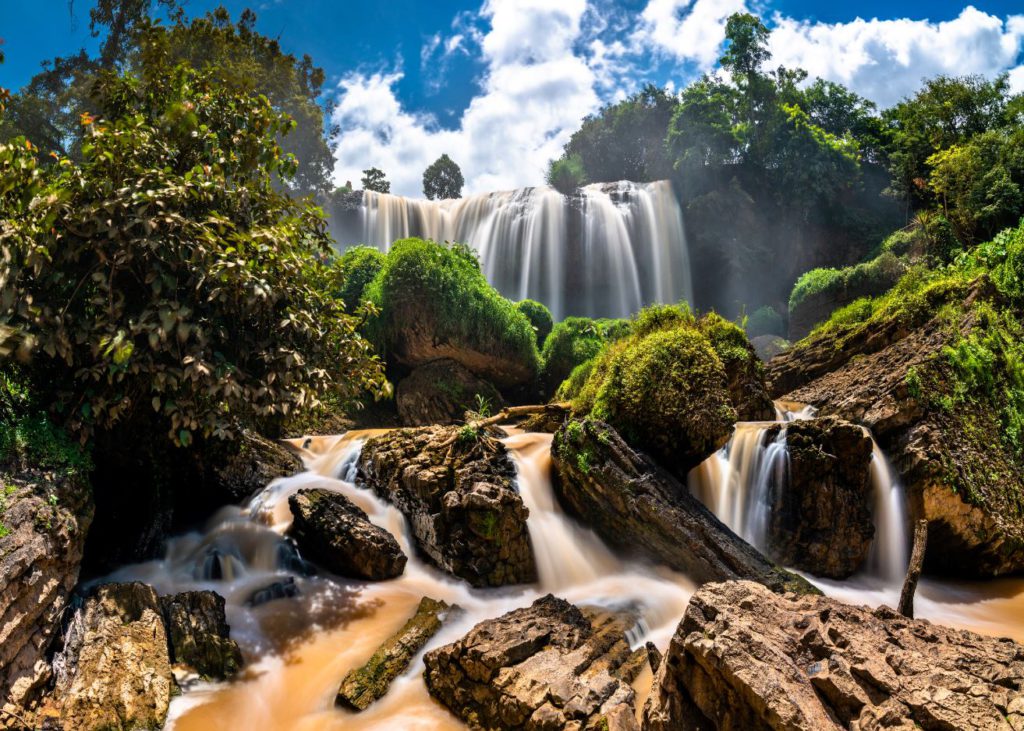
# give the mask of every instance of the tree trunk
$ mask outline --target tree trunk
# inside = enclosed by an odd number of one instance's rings
[[[905,580],[901,592],[898,609],[899,613],[908,618],[913,618],[913,599],[922,570],[927,540],[928,525],[926,520],[919,520],[915,527],[912,553]]]

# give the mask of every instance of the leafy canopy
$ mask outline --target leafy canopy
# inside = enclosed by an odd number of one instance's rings
[[[361,182],[364,190],[373,191],[386,194],[390,193],[390,182],[387,180],[384,172],[377,168],[373,167],[362,171],[363,175]]]
[[[430,200],[439,199],[456,199],[461,197],[464,178],[458,165],[446,154],[442,154],[436,161],[426,168],[423,174],[423,191],[426,198]]]

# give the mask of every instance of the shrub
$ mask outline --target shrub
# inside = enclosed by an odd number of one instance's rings
[[[765,305],[754,311],[748,318],[746,326],[746,333],[751,338],[763,335],[785,335],[785,329],[781,315],[771,306]]]
[[[541,380],[549,394],[578,366],[592,359],[600,352],[606,341],[605,329],[600,322],[583,317],[568,317],[556,324],[545,341],[541,355],[542,365]]]
[[[27,465],[38,469],[62,471],[66,474],[86,474],[92,469],[88,452],[63,429],[56,426],[32,396],[29,385],[11,370],[0,371],[0,464],[13,465]]]
[[[7,251],[0,270],[0,322],[23,332],[33,346],[38,369],[51,368],[52,412],[85,438],[91,430],[111,428],[143,412],[159,415],[175,443],[190,444],[195,434],[229,437],[240,419],[271,419],[318,405],[321,396],[330,393],[346,399],[384,388],[383,371],[340,303],[329,294],[329,271],[321,262],[330,249],[322,214],[309,200],[294,201],[279,191],[274,182],[295,172],[295,159],[282,153],[277,141],[293,124],[263,97],[225,90],[211,74],[152,65],[138,78],[104,75],[93,90],[99,117],[82,116],[86,128],[79,165],[64,159],[44,170],[36,166],[33,148],[22,137],[0,147],[0,209]]]
[[[535,332],[537,347],[541,349],[546,339],[551,332],[553,327],[553,318],[551,313],[546,306],[533,300],[526,299],[516,303],[517,309],[525,315],[530,322]]]
[[[354,313],[360,304],[366,287],[374,278],[383,266],[385,255],[375,248],[368,246],[356,246],[346,250],[335,264],[337,283],[335,295],[341,299],[347,312]]]
[[[825,291],[834,289],[841,284],[843,277],[841,270],[832,268],[817,268],[804,273],[796,282],[791,292],[789,300],[789,308],[791,312],[808,298]]]
[[[381,269],[365,291],[364,299],[374,304],[378,312],[367,324],[367,333],[386,358],[402,343],[409,323],[415,318],[430,318],[434,341],[465,343],[479,352],[516,360],[536,373],[539,369],[535,332],[528,318],[510,301],[504,298],[488,283],[472,250],[460,244],[448,246],[417,238],[395,241],[386,257]]]
[[[549,186],[566,195],[571,194],[586,183],[586,175],[580,155],[572,154],[561,158],[551,161],[546,179]]]

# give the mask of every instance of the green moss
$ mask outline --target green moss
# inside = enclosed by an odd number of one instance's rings
[[[789,306],[791,313],[810,298],[825,295],[834,300],[841,301],[860,295],[876,296],[891,288],[907,270],[907,265],[904,260],[889,252],[884,252],[872,260],[842,269],[814,269],[801,276],[796,283],[790,295]]]
[[[364,299],[373,303],[380,312],[367,323],[367,335],[386,357],[401,340],[410,316],[428,314],[434,328],[433,337],[440,342],[448,341],[465,343],[479,351],[516,359],[535,370],[540,369],[535,333],[529,319],[511,302],[503,297],[485,280],[474,251],[460,244],[448,246],[416,238],[396,241],[385,258],[383,266],[365,290]]]
[[[553,328],[553,318],[551,313],[546,306],[533,300],[526,299],[516,303],[516,308],[526,316],[534,330],[538,349],[542,348],[545,341]]]
[[[562,402],[571,401],[577,398],[585,385],[595,365],[595,358],[592,358],[574,368],[568,377],[561,384],[558,388],[555,395],[556,400]]]
[[[606,333],[600,322],[585,317],[568,317],[555,325],[545,341],[541,354],[542,366],[541,379],[549,393],[565,380],[575,368],[592,359],[601,351],[607,341]]]
[[[479,438],[479,431],[474,426],[467,424],[459,428],[457,436],[458,441],[464,443],[471,443],[477,441]]]
[[[909,394],[913,398],[919,400],[922,394],[922,386],[920,373],[916,367],[912,367],[907,370],[904,380],[906,386]]]
[[[385,259],[385,255],[375,248],[367,246],[356,246],[346,250],[334,265],[337,279],[337,288],[334,294],[344,302],[346,310],[350,313],[354,312],[360,305],[365,289],[383,267]]]

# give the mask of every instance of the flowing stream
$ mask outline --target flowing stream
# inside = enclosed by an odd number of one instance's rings
[[[402,626],[424,595],[459,605],[466,612],[432,639],[427,649],[456,640],[476,623],[528,604],[548,591],[577,604],[634,608],[641,618],[629,636],[635,647],[650,639],[664,649],[695,587],[686,577],[668,570],[622,561],[596,535],[567,517],[560,508],[551,487],[551,435],[513,432],[504,440],[517,467],[519,491],[531,513],[528,524],[540,574],[537,586],[477,590],[425,564],[417,557],[403,514],[353,482],[361,444],[376,431],[294,441],[302,449],[307,471],[275,480],[244,507],[223,508],[201,530],[172,539],[164,559],[122,568],[106,580],[140,580],[152,584],[160,594],[208,588],[226,596],[228,621],[248,663],[240,678],[225,684],[190,683],[172,705],[168,728],[184,731],[220,729],[457,729],[462,723],[429,697],[422,680],[422,660],[418,657],[382,699],[360,714],[333,707],[335,692],[347,671],[364,663],[381,642]],[[291,518],[286,499],[301,488],[322,487],[345,494],[398,539],[409,560],[404,575],[394,581],[369,583],[313,574],[284,535]],[[739,424],[733,442],[695,471],[691,486],[736,532],[756,538],[760,519],[758,494],[763,476],[785,464],[784,430],[776,439],[766,439],[768,423]],[[917,616],[1024,641],[1024,580],[1003,580],[969,585],[923,580],[918,590]],[[879,449],[874,464],[879,531],[869,568],[863,575],[842,583],[812,579],[829,594],[853,603],[894,605],[900,588],[891,571],[905,565],[904,532],[886,534],[885,523],[906,520],[896,511],[903,495]],[[647,671],[635,681],[639,700],[647,696],[651,675]],[[296,590],[299,596],[273,599]]]
[[[588,185],[569,197],[543,186],[436,201],[422,200],[365,191],[354,210],[330,205],[332,235],[341,247],[361,243],[385,250],[396,240],[411,236],[465,243],[478,251],[483,271],[492,285],[510,299],[535,299],[550,307],[556,321],[570,314],[597,317],[627,317],[653,302],[670,303],[692,299],[689,262],[681,210],[668,180],[643,184],[623,182]]]

